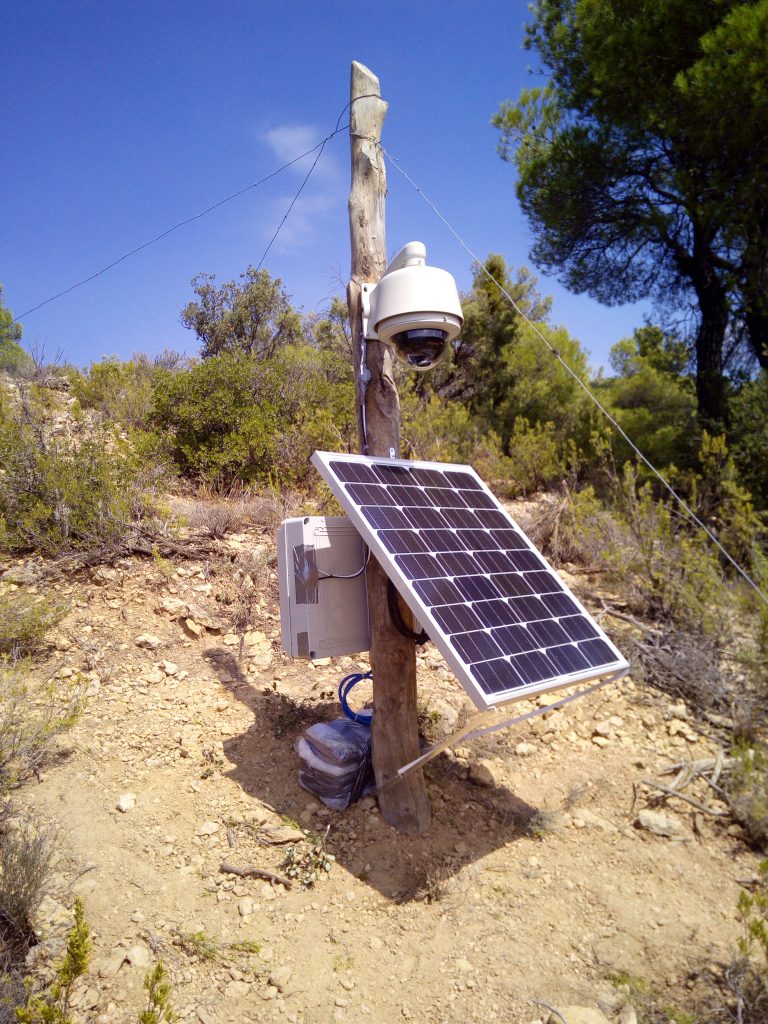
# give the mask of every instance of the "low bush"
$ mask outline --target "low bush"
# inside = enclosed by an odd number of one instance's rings
[[[6,963],[13,963],[23,958],[34,939],[33,920],[44,894],[53,852],[51,832],[27,821],[17,821],[11,824],[6,821],[0,833],[0,939]]]
[[[74,983],[88,971],[93,947],[89,927],[85,919],[82,903],[79,898],[75,900],[74,913],[74,924],[67,937],[67,943],[64,957],[56,969],[55,981],[46,989],[34,994],[30,992],[25,1006],[16,1008],[17,1024],[70,1024],[69,1007]]]
[[[759,849],[768,850],[768,752],[759,746],[754,747],[745,742],[737,745],[733,753],[733,764],[726,781],[726,795],[729,806],[734,817],[742,827],[751,844]],[[765,951],[768,956],[768,945]]]
[[[117,549],[133,525],[151,516],[152,507],[132,451],[111,432],[97,427],[80,438],[54,432],[51,428],[51,412],[43,395],[34,389],[21,396],[21,404],[12,406],[9,401],[0,406],[0,550],[19,552],[35,550],[50,556],[74,550]]]
[[[133,356],[130,360],[124,361],[112,356],[91,364],[87,371],[70,370],[68,374],[71,392],[82,408],[95,410],[104,419],[114,424],[140,429],[146,428],[149,422],[153,404],[153,390],[155,379],[163,370],[163,366],[142,353]]]
[[[672,623],[694,634],[719,635],[727,628],[724,616],[728,598],[726,583],[715,549],[702,531],[690,528],[681,518],[672,504],[656,499],[649,483],[638,487],[636,474],[630,464],[626,464],[623,476],[614,478],[613,508],[607,508],[590,486],[577,493],[568,493],[559,532],[561,546],[572,558],[603,569],[621,589],[624,598],[636,612],[661,623]]]
[[[0,655],[7,654],[17,655],[30,652],[41,643],[46,633],[60,622],[66,613],[67,607],[66,603],[55,598],[39,597],[17,591],[6,595],[0,594]]]
[[[336,354],[298,345],[288,347],[259,361],[242,355],[225,353],[211,357],[183,372],[161,374],[154,387],[154,424],[169,437],[172,457],[183,474],[224,492],[235,483],[265,485],[280,489],[300,486],[316,478],[308,460],[314,449],[351,450],[354,434],[354,391],[350,366]]]
[[[11,665],[0,661],[0,802],[6,799],[11,791],[41,769],[51,755],[55,738],[67,731],[75,724],[81,712],[84,698],[79,681],[59,680],[37,687],[31,685],[26,663],[20,662]]]

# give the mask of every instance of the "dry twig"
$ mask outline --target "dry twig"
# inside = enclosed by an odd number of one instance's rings
[[[220,872],[225,873],[233,874],[239,877],[252,877],[265,879],[269,881],[273,884],[278,883],[282,885],[288,890],[292,889],[292,882],[284,877],[273,872],[253,867],[240,867],[225,863],[220,864]]]
[[[704,813],[717,817],[727,816],[728,812],[714,809],[694,798],[679,792],[673,788],[653,781],[648,779],[642,779],[644,785],[658,789],[666,795],[675,797],[684,801]]]

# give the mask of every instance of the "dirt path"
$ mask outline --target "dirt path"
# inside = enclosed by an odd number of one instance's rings
[[[241,660],[237,638],[209,627],[220,621],[216,583],[203,564],[174,567],[127,559],[117,567],[57,588],[74,603],[47,664],[87,675],[90,693],[84,717],[64,742],[68,754],[22,797],[61,829],[53,895],[41,907],[39,961],[56,953],[74,894],[82,896],[96,945],[91,973],[76,993],[75,1008],[81,1021],[132,1022],[143,1005],[142,980],[158,955],[170,970],[175,1008],[182,1021],[209,1024],[240,1021],[337,1022],[533,1022],[550,1016],[536,1001],[559,1007],[582,1005],[619,1013],[623,975],[647,980],[672,1005],[689,1008],[703,982],[696,969],[723,970],[738,934],[735,910],[740,880],[754,875],[757,862],[735,830],[676,801],[668,805],[683,831],[675,840],[638,828],[633,789],[672,763],[715,754],[716,746],[686,719],[686,709],[624,680],[522,727],[438,757],[427,769],[434,825],[426,838],[402,838],[385,825],[370,797],[343,813],[329,811],[299,788],[293,743],[304,726],[333,710],[339,676],[363,663],[347,659],[320,666],[289,660],[280,654],[275,579],[265,580],[260,622],[247,639]],[[222,861],[278,872],[296,825],[322,836],[336,860],[326,878],[308,890],[220,873]],[[464,694],[429,646],[419,665],[419,692],[432,718],[450,725],[466,706]],[[244,535],[230,542],[242,548],[254,540]]]

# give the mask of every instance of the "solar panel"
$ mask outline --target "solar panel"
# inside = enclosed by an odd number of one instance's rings
[[[315,452],[313,462],[425,631],[478,707],[487,708],[610,673],[624,674],[628,663],[470,466]]]

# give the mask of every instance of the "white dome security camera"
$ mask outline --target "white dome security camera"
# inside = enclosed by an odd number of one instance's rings
[[[378,283],[363,285],[363,330],[366,339],[377,340],[391,345],[400,361],[410,368],[421,371],[431,369],[445,352],[447,344],[458,336],[464,321],[456,285],[453,276],[442,269],[426,266],[426,248],[422,242],[411,242],[402,248],[389,265]]]

